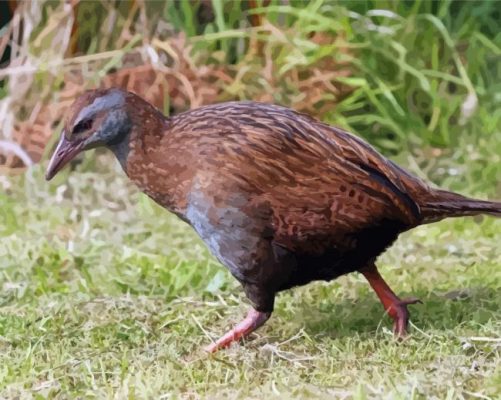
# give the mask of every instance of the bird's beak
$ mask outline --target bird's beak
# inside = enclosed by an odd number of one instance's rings
[[[49,164],[45,174],[46,180],[51,180],[57,173],[59,171],[81,151],[83,147],[83,141],[75,142],[71,142],[66,139],[64,131],[63,130],[58,144],[49,162]]]

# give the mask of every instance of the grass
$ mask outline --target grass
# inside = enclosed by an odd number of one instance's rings
[[[246,302],[236,282],[210,257],[205,247],[187,226],[136,192],[107,155],[99,154],[93,173],[87,160],[75,172],[58,177],[55,184],[46,184],[39,166],[26,175],[1,178],[4,189],[0,219],[3,238],[0,247],[0,398],[291,398],[399,398],[403,399],[440,398],[495,398],[501,390],[501,279],[500,220],[489,218],[451,220],[419,228],[403,236],[379,261],[382,273],[400,295],[418,295],[425,304],[412,306],[412,335],[403,344],[393,341],[389,320],[361,275],[353,274],[330,283],[315,283],[280,294],[271,320],[251,340],[209,357],[201,348],[223,333],[246,312]]]

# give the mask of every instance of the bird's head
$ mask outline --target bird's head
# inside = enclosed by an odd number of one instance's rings
[[[83,151],[101,146],[108,146],[120,143],[130,133],[131,123],[127,109],[127,97],[128,93],[116,88],[101,90],[91,90],[79,97],[70,107],[59,142],[50,160],[46,173],[46,179],[50,180],[70,161],[78,154]]]

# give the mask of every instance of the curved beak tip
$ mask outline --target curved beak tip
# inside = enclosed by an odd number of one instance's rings
[[[47,170],[45,174],[45,177],[46,181],[50,181],[53,177],[54,175],[49,172],[51,171]]]
[[[52,179],[61,169],[79,153],[81,149],[81,145],[73,143],[67,140],[63,132],[56,148],[53,153],[48,165],[45,175],[45,179],[48,181]]]

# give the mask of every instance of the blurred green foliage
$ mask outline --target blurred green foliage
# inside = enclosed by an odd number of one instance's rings
[[[288,1],[256,2],[258,7],[253,9],[248,1],[216,1],[208,2],[181,0],[162,3],[146,2],[146,12],[151,23],[147,32],[152,38],[159,33],[158,26],[162,20],[170,29],[167,36],[182,32],[188,36],[194,63],[214,68],[225,67],[233,80],[213,82],[220,89],[219,100],[262,98],[267,93],[267,100],[315,113],[327,122],[344,127],[364,137],[385,153],[394,155],[409,150],[418,158],[429,159],[426,147],[454,148],[465,142],[474,143],[484,140],[498,147],[501,136],[501,52],[500,11],[496,2],[430,1]],[[301,82],[311,80],[313,76],[322,83],[315,95],[301,87]],[[86,20],[89,32],[95,31],[98,20]],[[261,17],[260,25],[252,27],[251,18],[257,15]],[[103,41],[104,37],[90,35],[96,43]],[[86,46],[85,51],[94,51],[98,44]],[[84,6],[97,8],[103,5],[90,3]],[[132,14],[123,12],[124,21]],[[256,40],[262,48],[256,52]]]
[[[219,0],[171,0],[164,2],[145,2],[143,10],[134,2],[80,2],[77,15],[79,52],[89,54],[124,46],[123,29],[130,27],[145,40],[156,38],[166,40],[180,32],[187,35],[193,61],[200,66],[229,68],[233,73],[231,82],[219,81],[213,83],[221,89],[220,100],[256,98],[263,93],[271,93],[273,101],[286,105],[298,105],[308,111],[319,110],[320,117],[330,123],[340,125],[365,137],[385,152],[396,153],[414,146],[452,147],[459,145],[462,136],[484,137],[500,134],[501,118],[501,34],[499,27],[501,20],[499,4],[493,1],[340,1],[326,0],[256,1],[256,8],[249,1]],[[297,83],[311,77],[312,71],[318,71],[325,83],[322,96],[308,99]],[[260,25],[252,27],[251,16],[261,16]],[[262,74],[270,59],[272,63],[270,75]],[[262,47],[259,53],[253,47],[256,39]],[[110,70],[120,65],[108,64]]]
[[[265,60],[263,56],[249,60],[249,15],[259,14],[286,37],[281,39],[264,27],[258,32],[260,40],[264,41],[264,54],[268,51],[273,55],[273,78],[280,83],[274,87],[273,97],[278,102],[287,104],[291,102],[287,92],[298,95],[280,76],[295,68],[300,73],[311,68],[317,68],[322,61],[332,60],[331,69],[326,67],[321,72],[327,73],[338,70],[340,65],[350,70],[350,76],[330,77],[332,85],[348,85],[351,93],[341,98],[327,91],[315,106],[333,105],[322,117],[329,122],[342,125],[361,134],[386,151],[400,151],[410,143],[442,147],[458,145],[460,135],[484,136],[498,134],[501,123],[501,62],[501,34],[499,30],[501,19],[499,5],[492,1],[474,2],[452,1],[435,2],[423,1],[317,1],[271,1],[267,7],[248,10],[248,2],[228,1],[213,1],[213,19],[209,22],[198,17],[200,2],[184,1],[167,3],[162,16],[177,29],[197,38],[193,51],[203,54],[202,62],[209,64],[218,63],[235,64],[248,70],[241,75],[242,85],[230,94],[237,98],[250,98],[257,88],[264,90],[261,73]],[[312,35],[323,33],[326,44],[319,44],[312,40]]]
[[[120,48],[126,51],[147,41],[158,41],[165,44],[180,35],[186,36],[187,65],[218,72],[208,84],[218,95],[208,101],[251,99],[276,102],[315,115],[327,122],[344,128],[364,137],[379,149],[425,177],[456,190],[494,195],[500,192],[501,116],[501,51],[500,10],[496,2],[488,1],[334,1],[330,0],[300,1],[215,1],[180,0],[161,2],[145,2],[143,10],[135,3],[82,2],[78,10],[78,51],[87,54]],[[109,71],[120,70],[125,54],[109,61],[96,71],[99,79]],[[171,67],[175,61],[163,45],[155,47],[161,64]],[[165,94],[164,105],[174,104],[177,90]],[[124,32],[128,29],[136,42],[124,40]],[[199,79],[188,74],[186,79]],[[251,19],[258,16],[258,24]]]
[[[203,100],[209,102],[239,99],[251,99],[279,103],[313,115],[364,137],[387,155],[412,154],[422,168],[441,155],[453,159],[457,148],[468,143],[485,147],[489,164],[499,151],[501,132],[501,11],[496,1],[415,1],[259,0],[253,1],[211,0],[137,1],[82,1],[77,4],[71,42],[65,57],[87,56],[93,59],[77,58],[74,65],[81,65],[84,86],[97,86],[106,75],[131,65],[131,53],[137,50],[141,55],[140,63],[147,63],[151,48],[156,52],[157,75],[166,75],[166,68],[177,72],[175,84],[181,86],[181,75],[197,89],[194,81],[202,79],[216,94]],[[55,32],[49,36],[50,27],[58,28],[53,17],[61,1],[48,1],[41,6],[43,17],[31,34],[32,52],[45,53]],[[42,68],[37,73],[34,95],[54,93],[62,87],[65,76],[49,77],[47,70]],[[163,111],[179,112],[191,105],[177,101],[178,88],[172,87],[164,93]],[[183,47],[182,61],[171,50],[173,41]],[[28,101],[22,114],[26,119],[34,105]],[[186,67],[199,72],[190,75]],[[57,34],[71,34],[70,29]]]

